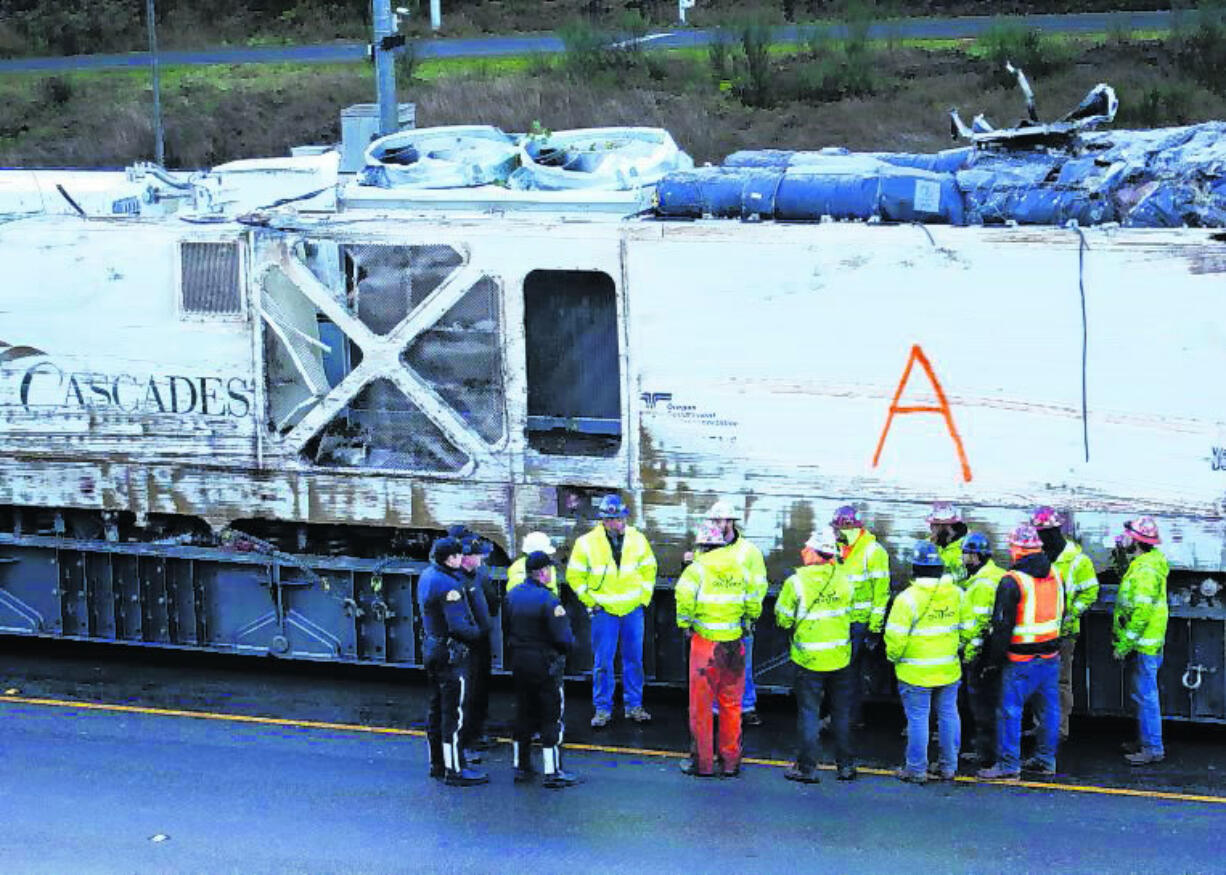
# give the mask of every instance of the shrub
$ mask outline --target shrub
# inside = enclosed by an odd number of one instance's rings
[[[592,75],[611,67],[610,51],[611,36],[586,20],[577,19],[563,25],[557,32],[563,43],[563,63],[567,70],[577,75]]]
[[[62,106],[69,102],[73,94],[73,89],[71,81],[62,76],[54,75],[40,80],[37,89],[38,99],[45,104],[52,106]]]
[[[1158,127],[1170,124],[1186,124],[1192,120],[1193,112],[1193,102],[1187,88],[1179,84],[1162,82],[1153,85],[1141,92],[1132,103],[1122,103],[1117,121],[1124,124],[1146,127]]]
[[[141,38],[145,32],[143,17],[144,5],[122,0],[97,0],[88,4],[33,2],[26,0],[10,0],[3,11],[16,29],[24,33],[33,50],[68,55],[131,50],[142,47]]]
[[[721,26],[713,32],[711,41],[708,45],[707,52],[708,61],[713,79],[717,85],[722,82],[732,77],[734,64],[733,53],[734,48],[733,44],[734,40],[733,34]]]
[[[1036,28],[1029,28],[1012,23],[996,22],[977,42],[989,64],[985,78],[987,87],[1013,87],[1016,81],[1015,77],[1006,70],[1007,62],[1023,70],[1031,80],[1054,72],[1070,62],[1070,53],[1063,45],[1044,35]]]
[[[771,105],[773,98],[772,88],[773,72],[769,56],[772,43],[772,34],[770,26],[760,21],[749,21],[741,25],[740,32],[741,49],[744,55],[746,66],[746,76],[740,87],[743,102],[750,106],[767,107]]]
[[[1181,19],[1171,40],[1173,52],[1177,65],[1185,72],[1216,93],[1226,94],[1226,4],[1219,0],[1202,4],[1192,17],[1189,27]]]

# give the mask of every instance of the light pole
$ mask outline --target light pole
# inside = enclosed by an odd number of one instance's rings
[[[156,33],[154,0],[146,0],[146,11],[149,49],[152,72],[153,106],[153,116],[155,140],[155,163],[159,166],[164,166],[164,135],[160,103],[160,72]]]
[[[392,53],[398,44],[403,44],[403,37],[397,40],[396,29],[389,0],[372,0],[372,13],[374,38],[371,49],[374,62],[379,111],[379,134],[383,136],[396,132],[399,128],[398,109],[395,90],[394,57]]]

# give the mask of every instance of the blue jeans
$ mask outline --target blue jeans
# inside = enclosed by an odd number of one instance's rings
[[[938,714],[939,767],[943,773],[951,774],[956,771],[961,740],[961,725],[957,705],[957,697],[960,681],[937,687],[922,687],[899,681],[898,685],[907,719],[906,771],[915,775],[927,775],[930,720],[930,710],[934,705]]]
[[[1022,662],[1006,661],[1001,678],[1000,701],[997,714],[997,764],[1006,771],[1020,770],[1021,723],[1024,706],[1035,697],[1034,709],[1038,724],[1038,736],[1035,756],[1046,768],[1055,769],[1059,727],[1059,682],[1060,662],[1058,658],[1035,658]]]
[[[795,674],[794,687],[798,705],[798,723],[799,747],[796,763],[803,770],[811,770],[817,765],[819,752],[820,712],[823,698],[828,697],[831,715],[831,725],[835,748],[836,763],[841,766],[854,766],[850,726],[850,692],[852,677],[850,666],[834,671],[823,672],[813,671],[794,664]]]
[[[1164,755],[1161,715],[1157,679],[1158,672],[1163,660],[1163,654],[1151,655],[1134,652],[1128,655],[1130,692],[1138,723],[1138,739],[1143,753]]]
[[[754,639],[752,634],[742,637],[745,653],[745,685],[742,700],[742,712],[755,710],[757,698],[753,675],[753,645]]]
[[[596,711],[612,711],[614,680],[614,658],[620,641],[622,675],[624,690],[624,705],[627,709],[641,707],[644,676],[642,659],[644,628],[644,613],[641,605],[625,616],[618,617],[600,609],[591,615],[591,632],[594,657],[593,678],[593,700]]]

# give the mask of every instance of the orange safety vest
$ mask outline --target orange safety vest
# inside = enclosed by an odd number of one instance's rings
[[[1007,574],[1017,582],[1021,593],[1010,646],[1036,644],[1052,641],[1059,637],[1063,612],[1063,588],[1059,578],[1055,573],[1039,579],[1018,571],[1011,571]],[[1046,659],[1054,658],[1059,655],[1058,651],[1050,654],[1021,654],[1010,651],[1007,655],[1010,661],[1026,661],[1037,656]]]

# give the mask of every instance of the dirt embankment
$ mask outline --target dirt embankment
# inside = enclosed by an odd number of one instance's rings
[[[489,122],[510,131],[527,130],[535,121],[550,129],[605,125],[665,126],[698,161],[716,162],[733,150],[750,147],[807,148],[838,144],[856,149],[929,150],[950,146],[948,108],[960,106],[966,119],[981,111],[997,125],[1012,124],[1024,114],[1020,92],[1001,81],[993,61],[978,51],[874,47],[866,62],[821,47],[770,59],[769,88],[759,95],[737,59],[727,61],[719,79],[710,57],[641,54],[602,69],[578,70],[565,58],[537,60],[530,68],[510,75],[476,68],[463,75],[400,83],[400,99],[416,101],[418,126]],[[184,73],[167,79],[163,95],[168,165],[194,169],[241,157],[285,154],[292,145],[337,141],[341,108],[374,99],[372,81],[362,68],[272,70],[252,67]],[[0,83],[0,161],[9,166],[119,166],[151,157],[150,91],[144,78],[126,74]],[[1099,81],[1115,85],[1122,105],[1117,126],[1151,126],[1226,118],[1226,97],[1173,65],[1170,48],[1154,42],[1124,42],[1090,47],[1072,47],[1031,74],[1042,118],[1061,116]],[[866,79],[848,68],[866,64],[872,74]]]

